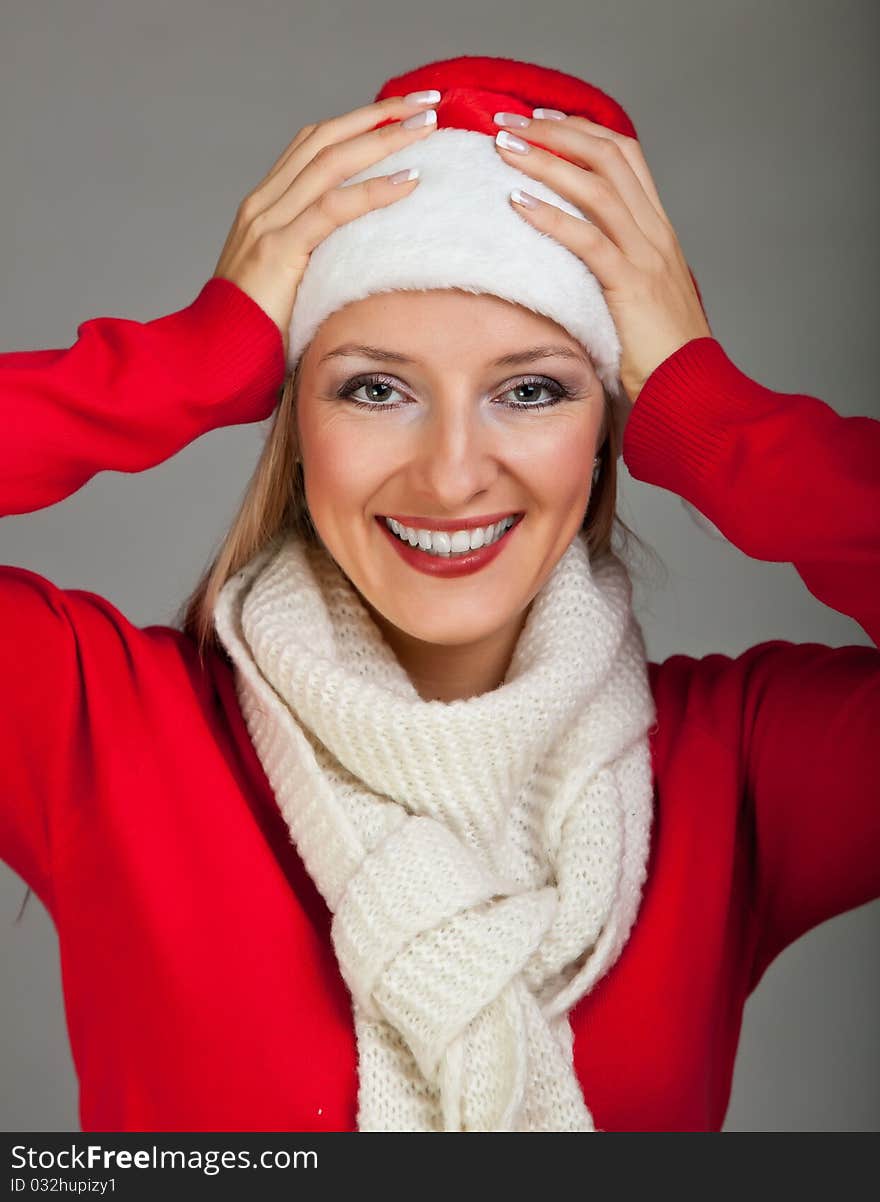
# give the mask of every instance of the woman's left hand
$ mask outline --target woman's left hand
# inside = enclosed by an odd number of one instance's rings
[[[601,286],[622,345],[620,380],[632,406],[649,376],[668,357],[691,339],[713,336],[675,232],[663,208],[638,141],[581,117],[520,119],[528,124],[505,123],[512,115],[498,113],[495,123],[529,145],[527,154],[496,146],[497,152],[514,168],[540,181],[589,217],[587,222],[541,200],[534,209],[510,202],[524,219],[568,248],[586,264]]]

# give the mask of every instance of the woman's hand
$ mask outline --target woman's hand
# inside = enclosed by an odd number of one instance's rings
[[[622,343],[620,380],[632,406],[651,373],[676,350],[692,339],[712,335],[677,236],[663,208],[638,142],[582,117],[524,119],[526,126],[511,122],[508,129],[528,145],[534,141],[547,149],[532,144],[526,154],[495,146],[507,163],[540,181],[585,213],[590,221],[584,221],[540,200],[533,209],[516,204],[517,211],[540,231],[549,234],[579,257],[599,281]]]
[[[420,92],[421,100],[394,96],[300,130],[260,184],[242,201],[213,275],[231,280],[264,309],[280,328],[286,357],[290,323],[297,290],[313,249],[336,228],[373,209],[383,207],[411,193],[419,179],[394,184],[386,175],[341,188],[343,181],[408,144],[429,136],[437,122],[406,130],[400,122],[437,103],[438,96]],[[374,128],[380,121],[393,123]]]

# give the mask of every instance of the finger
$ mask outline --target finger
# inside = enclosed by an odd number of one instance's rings
[[[680,245],[676,231],[663,206],[640,144],[637,139],[612,131],[585,118],[571,117],[567,120],[581,122],[595,132],[597,136],[606,136],[613,140],[619,147],[645,191],[647,197],[656,210],[661,223],[655,236],[654,242],[662,254],[672,252],[680,264],[689,270],[684,253]]]
[[[654,180],[647,164],[642,147],[637,139],[619,133],[586,118],[575,116],[568,116],[566,121],[584,128],[586,132],[612,140],[619,148],[639,181],[645,194],[661,219],[669,225],[671,224],[663,206]]]
[[[302,211],[330,189],[369,166],[387,157],[398,150],[431,135],[437,124],[429,124],[413,129],[405,129],[399,120],[382,127],[341,142],[327,141],[293,178],[286,190],[259,217],[260,228],[263,232],[287,225]],[[410,109],[406,115],[413,115]]]
[[[608,181],[608,168],[599,169],[598,163],[601,156],[611,157],[607,149],[597,152],[597,144],[611,148],[611,143],[594,137],[590,146],[592,163],[597,170],[590,170],[534,145],[525,154],[506,149],[496,143],[497,150],[511,165],[543,182],[560,196],[579,208],[601,229],[634,264],[647,265],[656,258],[656,249],[623,200],[614,183]],[[565,153],[579,155],[577,137],[573,139],[570,133],[561,140]],[[613,158],[618,165],[624,162],[617,151],[612,150]],[[619,169],[610,173],[620,176]],[[519,132],[529,134],[529,129]]]
[[[534,207],[517,203],[511,194],[510,201],[517,212],[542,232],[548,234],[579,257],[596,277],[604,291],[621,291],[634,282],[640,271],[612,240],[597,225],[567,213],[556,206],[533,196]]]
[[[616,137],[606,130],[602,133],[593,133],[585,127],[595,124],[584,119],[568,118],[564,121],[537,119],[519,134],[530,144],[533,140],[546,148],[543,153],[562,162],[567,161],[613,184],[612,199],[615,194],[621,198],[628,212],[646,239],[658,249],[669,242],[669,225],[658,213],[645,191]],[[627,250],[633,257],[643,248],[639,240],[635,238]],[[569,172],[567,176],[572,186],[586,183],[582,176]],[[567,197],[576,203],[575,197]],[[559,160],[560,153],[566,157]]]
[[[336,229],[373,209],[387,206],[407,195],[418,186],[419,178],[393,184],[387,174],[350,185],[329,189],[301,211],[287,224],[273,230],[266,238],[269,243],[268,252],[273,258],[277,255],[283,263],[301,266],[317,245]]]
[[[300,170],[325,146],[350,139],[371,130],[381,122],[403,119],[430,105],[407,101],[402,95],[384,99],[319,123],[308,126],[299,132],[252,195],[259,194],[259,204],[254,211],[263,212],[283,194]]]
[[[309,124],[298,131],[293,139],[284,150],[254,190],[262,189],[284,165],[293,151],[317,128],[316,124]]]

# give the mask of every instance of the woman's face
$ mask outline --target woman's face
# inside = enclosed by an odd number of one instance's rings
[[[323,543],[368,605],[386,635],[451,647],[506,640],[512,649],[531,602],[581,526],[589,499],[593,463],[603,426],[604,390],[582,345],[552,321],[500,298],[451,290],[376,294],[340,309],[322,324],[302,359],[297,404],[298,437],[310,515]],[[489,562],[475,571],[456,575],[431,573],[434,564],[450,565],[455,555],[440,560],[421,551],[400,554],[396,537],[385,527],[385,517],[416,518],[405,524],[429,530],[500,515],[522,515]],[[343,349],[346,343],[374,348],[373,353]],[[514,356],[521,360],[497,365],[496,360]],[[535,357],[536,347],[554,351]]]

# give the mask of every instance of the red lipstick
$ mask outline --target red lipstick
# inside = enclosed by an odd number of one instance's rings
[[[387,525],[383,517],[377,516],[375,520],[403,560],[417,570],[427,575],[442,578],[452,578],[471,574],[485,567],[495,559],[508,544],[521,522],[521,515],[518,515],[512,526],[496,541],[488,546],[448,557],[432,555],[420,548],[398,538]],[[470,528],[467,523],[459,522],[445,528],[454,530]],[[433,518],[431,526],[426,528],[441,529],[442,525]],[[470,525],[492,524],[481,520]],[[500,520],[507,515],[502,513],[495,520]]]

